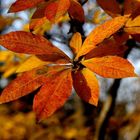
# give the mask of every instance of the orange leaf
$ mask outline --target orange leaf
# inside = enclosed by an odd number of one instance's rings
[[[33,108],[36,113],[37,117],[38,120],[46,118],[50,116],[59,108],[63,105],[70,95],[71,94],[72,86],[72,82],[71,73],[70,69],[64,71],[58,75],[52,80],[45,84],[44,85],[41,89],[37,94],[34,99],[34,101]]]
[[[3,103],[18,99],[19,98],[28,94],[35,90],[48,81],[57,74],[61,71],[65,69],[65,67],[63,66],[58,66],[52,67],[42,66],[44,67],[34,69],[30,71],[24,73],[20,76],[18,77],[14,80],[5,88],[0,96],[0,104]]]
[[[9,10],[9,12],[17,12],[30,8],[34,7],[38,4],[44,1],[45,0],[26,0],[26,2],[23,0],[18,0],[14,3],[13,3]]]
[[[73,51],[74,54],[77,54],[79,51],[82,45],[82,41],[81,34],[77,32],[77,33],[74,34],[70,42],[70,46]]]
[[[70,5],[70,1],[68,0],[56,0],[58,1],[48,3],[48,5],[46,7],[45,15],[47,19],[51,21],[51,22],[55,22],[62,16],[66,13]]]
[[[136,17],[132,19],[133,18],[128,18],[130,19],[126,22],[125,27],[140,27],[140,15]]]
[[[132,35],[133,34],[140,34],[140,26],[138,27],[132,27],[124,28],[124,31],[127,32],[127,33]]]
[[[87,102],[96,106],[97,106],[98,102],[99,94],[99,88],[98,81],[96,77],[93,73],[94,72],[92,72],[86,68],[83,69],[83,70],[75,72],[73,72],[73,84],[75,89],[77,93],[81,98]]]
[[[98,58],[94,58],[87,60],[83,61],[82,64],[94,72],[98,74],[103,77],[108,78],[118,78],[133,77],[137,75],[134,72],[134,68],[131,63],[127,60],[120,57],[114,56],[106,56],[104,57]]]
[[[124,25],[128,18],[124,16],[121,16],[117,17],[113,19],[107,21],[103,24],[95,28],[88,36],[85,40],[81,49],[78,54],[77,53],[76,59],[83,55],[87,54],[89,52],[96,47],[97,44],[101,43],[104,39],[109,37],[117,31]]]
[[[30,31],[33,31],[40,26],[42,26],[46,20],[46,17],[42,17],[44,18],[31,19],[29,26]]]
[[[75,19],[81,22],[84,22],[85,18],[84,13],[84,11],[80,3],[75,0],[71,0],[71,3],[69,8],[68,11],[72,19]]]
[[[121,15],[121,10],[119,5],[117,1],[115,0],[97,0],[97,1],[99,5],[99,7],[100,5],[102,9],[103,7],[103,10],[106,10],[104,11],[113,17],[119,15]]]
[[[21,31],[15,31],[17,32],[13,32],[0,36],[0,45],[1,45],[10,50],[16,52],[20,53],[35,54],[41,55],[42,54],[49,55],[53,54],[54,56],[56,55],[61,57],[59,58],[64,58],[69,59],[62,51],[52,45],[48,40],[41,36],[32,34],[32,33]]]

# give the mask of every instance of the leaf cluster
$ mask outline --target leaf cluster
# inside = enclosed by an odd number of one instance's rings
[[[111,5],[108,5],[108,1],[97,0],[98,4],[113,18],[108,20],[91,31],[91,33],[83,41],[81,33],[78,32],[74,33],[69,43],[69,47],[71,48],[74,57],[70,58],[47,39],[40,35],[34,34],[30,32],[20,31],[12,32],[0,36],[0,45],[14,52],[19,53],[31,54],[32,56],[18,67],[16,71],[21,74],[4,89],[0,97],[0,103],[3,103],[15,100],[32,92],[39,88],[40,88],[39,92],[35,95],[33,103],[33,110],[35,111],[38,120],[46,118],[52,115],[56,110],[62,106],[70,96],[72,91],[72,85],[76,92],[82,99],[91,104],[97,106],[99,95],[99,86],[96,74],[97,74],[105,78],[118,78],[133,77],[137,76],[134,71],[133,65],[127,60],[123,58],[123,56],[128,48],[126,41],[133,38],[139,41],[138,37],[139,35],[139,13],[138,9],[140,6],[140,2],[135,0],[125,1],[121,4],[114,0],[110,1]],[[26,3],[22,0],[18,0],[10,6],[9,12],[18,12],[30,8],[35,7],[37,8],[32,17],[32,22],[30,24],[30,29],[33,30],[38,26],[40,26],[46,22],[44,21],[49,21],[51,24],[58,23],[66,13],[69,15],[70,20],[82,23],[85,21],[84,12],[82,4],[75,0],[51,0],[47,1],[41,0],[27,0]],[[131,6],[133,2],[134,7]]]

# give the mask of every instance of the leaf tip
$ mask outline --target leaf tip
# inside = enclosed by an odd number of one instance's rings
[[[7,12],[8,13],[12,13],[16,12],[16,10],[15,12],[11,6]]]
[[[95,106],[96,108],[98,105],[98,99],[96,100],[94,99],[88,102],[88,103]]]

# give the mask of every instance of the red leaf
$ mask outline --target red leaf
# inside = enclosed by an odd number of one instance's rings
[[[34,7],[38,4],[44,1],[45,0],[26,0],[26,3],[25,0],[18,0],[14,3],[13,3],[9,10],[9,12],[17,12],[30,8]]]
[[[48,5],[46,7],[45,15],[47,19],[51,21],[51,22],[55,22],[62,16],[66,13],[70,5],[70,1],[68,0],[59,0],[57,1],[48,3]]]
[[[58,66],[52,67],[42,66],[44,67],[37,68],[27,72],[25,72],[20,76],[18,77],[14,80],[5,88],[0,96],[0,104],[3,103],[18,99],[19,98],[28,94],[35,90],[48,81],[50,81],[50,79],[54,77],[61,71],[65,69],[65,67],[63,66]]]
[[[96,106],[97,106],[98,102],[99,94],[99,88],[98,81],[96,77],[93,72],[92,72],[86,68],[83,69],[83,70],[75,72],[73,72],[73,84],[75,89],[77,93],[81,98],[87,102]]]
[[[84,22],[85,18],[84,13],[84,11],[80,3],[75,0],[71,0],[71,4],[68,11],[72,19],[75,19],[81,22]]]
[[[72,84],[71,71],[70,70],[66,70],[61,73],[62,74],[57,75],[54,79],[45,84],[37,94],[34,99],[34,103],[33,108],[36,113],[37,117],[38,120],[46,118],[50,116],[59,108],[63,105],[70,95],[71,93],[72,88]]]
[[[53,55],[56,59],[56,56],[62,59],[63,58],[69,60],[68,56],[66,55],[60,50],[53,45],[45,38],[41,36],[32,34],[32,33],[21,31],[15,31],[17,32],[13,32],[0,36],[0,45],[1,45],[10,50],[19,53],[35,54],[39,55],[43,54],[48,55]]]
[[[118,4],[117,0],[97,0],[97,1],[99,5],[100,7],[101,5],[101,9],[102,7],[105,11],[107,13],[113,17],[114,16],[121,15],[121,9],[119,3]]]
[[[111,38],[111,39],[104,40],[104,41],[91,51],[87,54],[85,55],[85,59],[89,59],[95,57],[101,57],[110,55],[114,55],[123,56],[124,52],[128,49],[128,47],[123,45],[119,45],[115,40]]]

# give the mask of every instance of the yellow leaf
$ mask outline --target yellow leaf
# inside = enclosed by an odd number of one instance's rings
[[[127,33],[132,35],[133,34],[140,34],[140,27],[127,27],[129,28],[124,28],[124,31],[127,32]]]
[[[137,17],[133,19],[131,18],[129,18],[129,19],[126,23],[125,27],[136,27],[140,26],[140,16],[137,16]]]
[[[7,78],[11,75],[15,73],[17,68],[19,67],[17,66],[12,66],[12,67],[8,69],[3,73],[2,77]]]
[[[82,41],[81,34],[77,32],[77,33],[74,34],[70,42],[70,46],[72,49],[74,54],[77,54],[79,51],[82,45]]]
[[[9,51],[5,50],[7,51],[0,51],[0,61],[2,62],[6,61],[10,58],[13,58],[13,52]]]
[[[137,75],[134,72],[134,68],[131,63],[127,60],[120,57],[114,56],[105,56],[107,57],[94,58],[83,61],[82,64],[94,72],[98,74],[103,77],[108,78],[118,78],[133,77]]]
[[[18,73],[19,73],[32,70],[33,69],[43,65],[46,65],[50,62],[46,62],[42,61],[35,56],[32,56],[30,57],[24,62],[20,65],[16,71]]]

